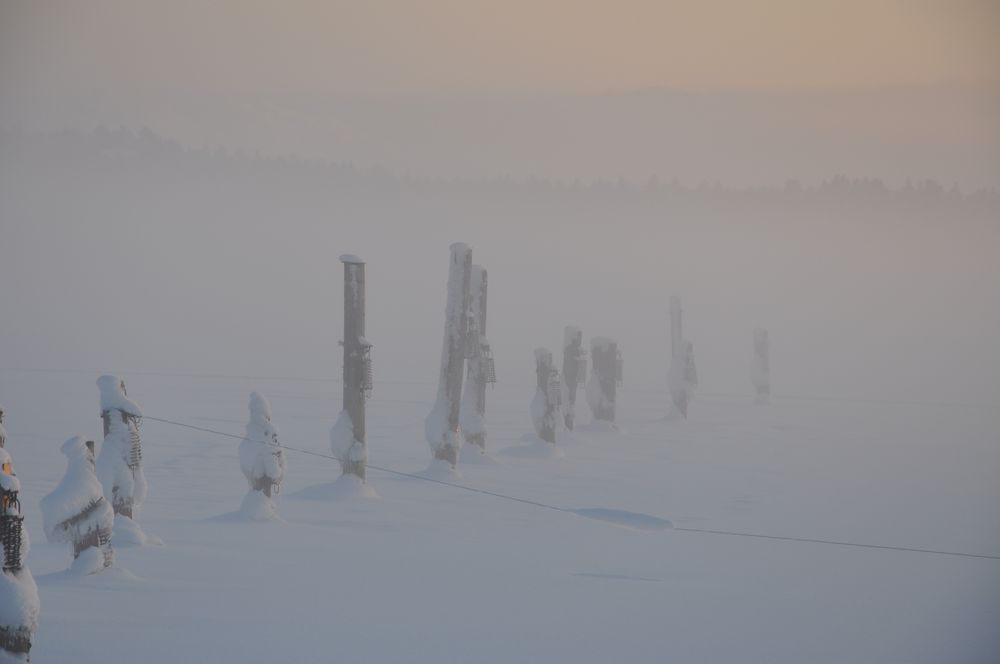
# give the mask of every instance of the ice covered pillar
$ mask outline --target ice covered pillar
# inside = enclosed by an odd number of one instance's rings
[[[671,361],[668,373],[668,385],[674,412],[679,413],[683,418],[687,416],[688,406],[698,382],[697,373],[694,360],[693,345],[684,338],[682,318],[682,311],[680,299],[673,295],[670,299],[671,348]]]
[[[466,442],[479,448],[481,453],[485,453],[486,443],[485,414],[486,410],[486,385],[496,382],[494,365],[491,350],[486,334],[487,310],[487,270],[479,265],[472,265],[470,275],[470,311],[468,325],[468,374],[460,412],[460,426]]]
[[[765,403],[769,401],[770,392],[769,347],[768,330],[758,327],[754,332],[754,355],[751,367],[751,380],[756,390],[756,402]]]
[[[615,340],[608,338],[593,338],[591,342],[592,368],[592,375],[587,387],[587,399],[595,419],[611,423],[615,423],[615,412],[617,387],[621,377],[621,355]]]
[[[582,332],[578,327],[568,326],[564,328],[563,365],[564,417],[566,428],[572,432],[575,422],[575,405],[578,387],[586,382],[587,362],[582,342]]]
[[[101,397],[100,405],[105,437],[97,461],[97,474],[104,487],[104,492],[116,515],[120,514],[132,520],[136,508],[144,501],[146,494],[146,482],[141,464],[142,458],[141,442],[138,430],[138,420],[143,416],[138,406],[126,396],[124,381],[117,376],[107,375],[100,377],[97,382]]]
[[[438,391],[434,405],[425,422],[425,433],[435,459],[447,462],[453,469],[457,464],[460,441],[460,409],[467,338],[472,249],[465,243],[453,243],[450,248],[450,260],[445,317],[445,326]]]
[[[365,263],[355,255],[344,255],[339,258],[344,265],[344,325],[343,348],[343,408],[341,416],[331,435],[334,453],[340,460],[343,474],[353,474],[365,482],[367,460],[365,403],[372,390],[371,345],[365,338]]]
[[[536,366],[536,390],[532,405],[532,418],[538,436],[543,440],[555,444],[557,423],[561,404],[561,388],[558,370],[554,367],[552,353],[547,348],[537,348],[535,352]]]
[[[18,479],[14,474],[10,454],[0,445],[0,522],[0,560],[2,567],[0,574],[0,661],[28,661],[40,609],[36,585],[30,570],[23,564],[28,544],[18,497],[20,488]]]

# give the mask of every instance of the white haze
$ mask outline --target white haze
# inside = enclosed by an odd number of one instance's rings
[[[563,325],[580,325],[586,336],[616,336],[625,352],[627,381],[634,387],[664,391],[668,358],[667,301],[672,293],[684,299],[686,331],[695,345],[704,392],[748,393],[753,327],[764,326],[771,331],[773,390],[779,394],[983,403],[1000,398],[1000,229],[996,194],[961,195],[931,188],[887,192],[871,185],[745,192],[662,188],[651,190],[493,182],[416,182],[345,168],[180,150],[147,134],[33,136],[4,133],[0,185],[3,367],[338,377],[342,267],[336,256],[351,251],[368,260],[368,337],[374,344],[379,379],[434,380],[442,325],[448,245],[455,240],[473,244],[475,262],[489,269],[489,330],[501,381],[531,384],[535,346],[559,348]]]

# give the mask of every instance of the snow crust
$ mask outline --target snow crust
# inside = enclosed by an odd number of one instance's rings
[[[332,454],[342,461],[363,463],[367,464],[367,458],[365,446],[355,439],[352,418],[347,410],[341,410],[330,432],[330,445]]]
[[[277,513],[273,501],[260,491],[250,490],[244,497],[239,511],[239,515],[247,520],[256,521],[267,521],[277,519]]]
[[[100,408],[102,412],[113,410],[118,410],[136,417],[141,417],[142,413],[138,405],[126,396],[122,388],[123,381],[120,376],[112,375],[103,375],[96,380],[100,393]]]
[[[355,254],[343,254],[339,256],[339,260],[344,263],[359,264],[365,263],[366,262]]]

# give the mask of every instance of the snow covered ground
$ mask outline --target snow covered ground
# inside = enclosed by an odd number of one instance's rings
[[[532,376],[527,363],[523,383],[503,382],[488,394],[489,449],[494,463],[459,463],[463,484],[561,507],[624,510],[671,520],[675,530],[641,530],[372,470],[368,477],[379,498],[334,501],[296,498],[298,491],[335,480],[341,470],[335,461],[287,452],[288,472],[276,505],[281,521],[247,522],[234,516],[247,489],[237,454],[238,440],[145,420],[141,429],[149,493],[138,522],[164,545],[117,549],[115,568],[83,579],[66,574],[71,555],[68,545],[45,543],[38,500],[56,486],[65,469],[59,445],[76,432],[101,441],[96,373],[0,371],[0,395],[32,545],[29,563],[38,583],[43,609],[33,662],[260,662],[293,661],[392,662],[995,662],[1000,652],[1000,560],[718,535],[678,530],[696,528],[1000,555],[1000,412],[977,406],[827,401],[775,397],[771,406],[754,406],[750,385],[745,396],[702,395],[692,404],[688,422],[665,421],[667,393],[623,389],[619,398],[620,433],[583,429],[562,439],[565,455],[537,458],[504,450],[526,446]],[[255,389],[268,397],[283,444],[328,453],[328,432],[340,408],[339,382],[156,375],[123,372],[130,394],[149,415],[243,436],[248,394]],[[422,430],[435,388],[428,383],[377,382],[368,417],[370,463],[402,471],[421,472],[431,459]]]

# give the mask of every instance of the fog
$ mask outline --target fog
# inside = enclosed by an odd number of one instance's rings
[[[529,181],[448,181],[403,179],[378,171],[183,149],[153,135],[103,131],[96,134],[4,134],[0,205],[4,228],[0,254],[6,367],[328,377],[339,375],[342,252],[355,252],[368,261],[368,336],[375,346],[378,375],[383,380],[434,380],[442,325],[449,243],[460,240],[472,244],[474,261],[488,268],[490,279],[490,335],[501,381],[530,384],[533,378],[532,350],[540,344],[559,348],[563,325],[579,324],[588,336],[616,336],[624,351],[628,383],[637,389],[664,390],[669,354],[668,297],[679,294],[685,303],[686,331],[694,342],[704,391],[746,393],[754,326],[771,329],[774,391],[779,394],[983,403],[1000,397],[1000,283],[998,195],[989,193],[964,194],[927,184],[890,190],[875,182],[834,180],[820,187],[735,190],[662,184],[633,187],[611,182],[586,186]]]

